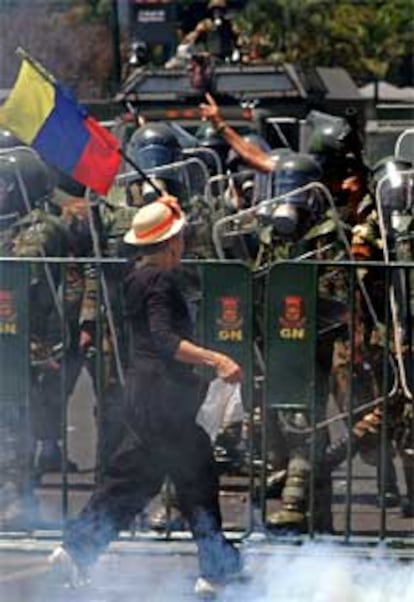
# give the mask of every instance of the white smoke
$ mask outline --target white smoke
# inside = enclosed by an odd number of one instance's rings
[[[264,558],[259,553],[257,558],[251,557],[250,569],[253,575],[252,581],[240,591],[240,599],[245,599],[251,602],[414,602],[414,564],[388,558],[380,550],[370,559],[351,555],[351,550],[338,546],[323,544],[306,544],[286,553],[279,551]],[[234,599],[234,593],[229,590],[222,600]]]
[[[242,547],[251,579],[246,583],[235,583],[227,585],[218,596],[217,602],[407,602],[414,602],[414,562],[388,558],[385,550],[380,548],[368,558],[360,552],[353,551],[351,547],[321,543],[309,543],[301,546],[275,546],[274,553],[269,545],[246,544]],[[178,547],[171,551],[166,543],[159,542],[156,553],[111,553],[103,557],[93,571],[91,587],[75,593],[81,602],[134,602],[141,600],[152,602],[178,602],[193,598],[193,589],[197,574],[197,562],[194,547],[180,553]],[[53,593],[54,602],[67,602],[68,592],[56,587]]]

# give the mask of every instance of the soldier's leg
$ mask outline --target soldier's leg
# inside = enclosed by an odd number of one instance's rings
[[[386,507],[394,507],[400,505],[400,496],[397,479],[397,475],[394,460],[393,441],[389,438],[386,442],[386,446],[384,458],[384,475],[385,479],[384,484],[384,501]],[[377,448],[377,455],[376,468],[377,476],[378,498],[378,504],[381,503],[382,475],[382,460],[381,445],[379,441]]]
[[[289,442],[288,437],[280,423],[279,417],[274,409],[271,408],[267,410],[266,432],[267,442],[267,460],[271,468],[266,481],[266,497],[280,498],[286,479],[287,471],[290,455]]]
[[[267,527],[273,531],[287,531],[299,533],[306,532],[307,528],[308,493],[309,491],[309,478],[311,467],[307,449],[299,447],[291,450],[290,457],[287,466],[285,479],[281,494],[281,508],[269,516],[267,522]]]
[[[57,364],[54,368],[44,369],[36,368],[33,372],[33,388],[32,415],[34,434],[36,441],[36,448],[34,460],[34,471],[37,478],[48,472],[61,471],[63,461],[61,444],[62,436],[62,427],[64,414],[67,410],[67,401],[75,386],[82,364],[82,359],[78,353],[75,354],[68,352],[65,368],[66,372],[66,392],[62,394],[62,364]],[[67,458],[66,469],[71,472],[76,472],[78,468],[75,462]]]
[[[314,482],[314,512],[313,527],[317,532],[326,533],[332,533],[334,529],[333,525],[332,506],[332,477],[331,472],[327,467],[323,460],[330,441],[329,432],[327,427],[316,429],[315,438],[315,461]],[[317,424],[326,418],[326,411],[330,390],[330,358],[327,356],[317,363],[316,370],[316,385],[315,420]]]
[[[332,498],[331,470],[322,460],[329,442],[328,432],[326,428],[316,430],[312,439],[309,435],[310,421],[304,413],[294,413],[291,419],[285,421],[285,429],[288,443],[290,447],[285,482],[281,496],[282,505],[280,510],[269,516],[267,526],[272,530],[285,530],[301,532],[308,530],[309,520],[309,508],[313,511],[311,522],[314,529],[319,532],[333,532],[332,510],[331,508]],[[329,393],[329,373],[323,363],[318,363],[316,370],[315,409],[315,423],[319,422],[325,418],[327,401]],[[311,509],[309,494],[313,490],[313,502]],[[312,460],[314,460],[314,470],[312,470]],[[313,478],[312,488],[309,480]],[[304,433],[301,436],[301,427]]]
[[[278,411],[278,427],[277,431],[281,436],[283,447],[278,449],[284,449],[288,456],[286,463],[285,473],[280,480],[279,486],[281,501],[281,508],[268,516],[267,527],[275,531],[283,531],[304,532],[307,528],[307,514],[309,483],[309,477],[311,469],[308,444],[309,432],[309,424],[307,415],[302,411]]]
[[[378,496],[378,504],[382,503],[380,498],[383,485],[384,487],[385,506],[390,507],[398,506],[400,502],[400,496],[395,465],[394,462],[395,454],[394,443],[391,431],[387,428],[385,447],[383,451],[381,447],[381,438],[378,439],[377,444],[373,446],[371,454],[376,465],[377,486]],[[384,380],[383,375],[383,367],[384,361],[382,348],[373,346],[369,347],[370,355],[364,365],[369,367],[363,369],[362,365],[357,375],[357,385],[356,389],[361,402],[378,397]],[[389,363],[388,383],[392,383],[395,376]],[[389,415],[388,424],[393,420]],[[382,482],[384,473],[384,485]]]

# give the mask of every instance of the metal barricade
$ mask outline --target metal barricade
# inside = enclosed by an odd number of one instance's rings
[[[22,276],[22,268],[30,269],[31,265],[60,266],[58,293],[61,300],[67,300],[66,287],[71,266],[95,264],[97,283],[96,302],[98,310],[94,339],[87,350],[74,352],[75,341],[71,340],[66,326],[70,318],[70,307],[64,301],[54,324],[54,332],[59,334],[61,354],[56,358],[54,392],[60,399],[61,416],[60,435],[63,458],[60,472],[46,473],[33,487],[34,493],[44,500],[45,492],[54,497],[53,510],[50,516],[40,517],[37,526],[47,529],[59,528],[66,517],[72,514],[75,500],[91,491],[95,482],[101,479],[114,443],[112,429],[116,429],[117,419],[116,396],[122,394],[122,377],[124,369],[125,336],[122,312],[122,284],[120,273],[124,264],[124,260],[36,258],[28,259],[1,260],[2,276],[16,286],[28,288],[28,284]],[[196,327],[198,339],[203,344],[230,354],[244,366],[243,398],[247,417],[252,405],[252,388],[253,369],[251,353],[252,341],[251,273],[247,267],[239,263],[185,261],[182,273],[182,284]],[[21,373],[16,372],[16,356],[9,344],[7,357],[5,344],[1,349],[8,361],[3,364],[13,381],[14,393],[20,404],[24,400],[29,406],[33,383],[28,375],[34,360],[29,357],[30,331],[27,321],[22,341],[27,347],[27,353],[17,353],[23,364]],[[20,290],[12,299],[19,299],[19,310],[28,322],[28,303]],[[33,433],[29,427],[24,432],[21,427],[14,431],[32,444]],[[66,461],[70,453],[79,464],[79,470],[72,474]],[[4,290],[4,317],[11,309],[6,302],[6,287]],[[8,380],[2,380],[2,396],[7,394]],[[241,487],[248,502],[248,482]],[[33,458],[26,461],[27,470]],[[247,530],[249,521],[247,517],[244,521]],[[23,386],[27,389],[24,396],[21,390]],[[21,524],[24,531],[29,525]],[[10,262],[10,269],[3,270]],[[166,536],[172,535],[167,528]],[[226,490],[231,495],[232,487]],[[6,420],[7,412],[1,418]],[[39,365],[40,380],[42,369]],[[248,446],[247,438],[243,443]]]
[[[404,336],[402,359],[406,368],[403,372],[399,369],[398,350],[392,338],[403,334],[394,322],[390,308],[393,298],[390,294],[392,281],[398,273],[407,283],[413,270],[412,262],[385,263],[365,262],[284,262],[276,264],[268,273],[266,287],[266,339],[263,352],[266,372],[262,403],[263,420],[262,425],[263,454],[260,505],[262,519],[274,536],[297,533],[292,527],[280,531],[269,528],[268,512],[279,508],[279,503],[266,495],[267,479],[267,457],[271,441],[269,420],[276,420],[291,444],[291,449],[299,444],[311,462],[307,504],[308,524],[307,536],[315,537],[320,533],[314,514],[322,466],[330,465],[328,478],[333,491],[331,501],[327,500],[324,510],[332,513],[336,539],[348,543],[366,545],[384,540],[388,545],[413,545],[411,525],[414,497],[414,429],[412,395],[414,368],[412,335]],[[361,293],[359,275],[360,270],[379,270],[383,283],[382,299],[385,311],[379,340],[363,343],[360,338],[361,318],[358,298]],[[319,321],[321,311],[327,312],[326,301],[318,296],[318,273],[333,266],[347,273],[348,299],[345,306],[347,312],[333,313],[331,327]],[[318,366],[321,362],[321,353],[329,343],[324,337],[330,328],[335,342],[339,340],[347,351],[345,366],[347,384],[342,401],[332,385],[332,369],[325,376],[330,378],[329,389],[318,387]],[[356,423],[379,410],[382,415],[381,424],[358,440]],[[399,308],[400,319],[406,324],[412,324],[411,310],[408,304]],[[394,471],[400,498],[391,500],[389,487]],[[323,400],[317,390],[329,393],[329,397]],[[321,446],[321,436],[326,429],[329,434]]]
[[[146,171],[147,175],[153,178],[165,179],[172,181],[180,182],[183,187],[183,193],[190,199],[195,194],[200,194],[204,191],[205,183],[209,177],[209,173],[206,163],[201,159],[197,157],[188,157],[181,161],[159,166]],[[131,182],[138,181],[142,181],[142,175],[133,169],[117,176],[116,181],[116,186],[125,186]]]
[[[405,395],[395,368],[392,315],[389,310],[388,294],[395,270],[409,283],[413,267],[411,262],[321,262],[313,261],[282,261],[270,266],[264,276],[263,305],[255,305],[256,274],[247,266],[237,261],[185,261],[183,286],[197,327],[197,338],[202,344],[229,354],[242,364],[244,371],[243,397],[246,413],[243,437],[243,461],[235,473],[222,475],[225,526],[232,523],[233,513],[239,516],[235,530],[240,537],[247,537],[254,533],[278,542],[287,536],[267,528],[268,516],[280,507],[280,494],[268,497],[269,445],[277,441],[281,428],[302,439],[311,465],[307,506],[308,528],[300,537],[317,537],[319,533],[313,515],[318,494],[318,473],[320,469],[319,434],[329,431],[331,440],[322,444],[330,463],[329,479],[333,488],[332,505],[336,537],[345,542],[367,544],[380,541],[407,546],[413,543],[409,515],[401,517],[398,510],[387,507],[386,487],[389,467],[386,463],[391,447],[401,494],[410,496],[414,482],[412,463],[414,458],[412,401]],[[78,474],[70,474],[66,462],[62,462],[61,474],[54,474],[35,486],[35,494],[54,496],[52,519],[40,522],[43,529],[61,528],[63,520],[77,511],[81,497],[90,492],[104,465],[108,406],[106,396],[108,313],[107,303],[122,294],[119,275],[123,260],[94,259],[98,275],[97,304],[101,311],[89,357],[82,357],[82,381],[76,394],[82,415],[76,419],[72,409],[74,390],[67,385],[71,378],[71,359],[66,352],[59,358],[62,417],[61,432],[64,458],[78,446],[89,445],[89,455],[97,458],[97,466],[82,466]],[[30,262],[60,264],[62,273],[60,282],[65,282],[65,271],[72,262],[90,263],[91,259],[65,259],[39,258],[35,260],[1,260],[1,325],[12,324],[14,307],[20,310],[26,335],[19,345],[21,368],[17,379],[10,346],[11,334],[7,340],[5,330],[0,333],[2,360],[12,381],[2,378],[2,400],[10,382],[21,402],[29,403],[30,383],[29,333],[26,271]],[[384,302],[385,312],[381,343],[375,356],[360,356],[358,307],[359,273],[361,269],[380,271],[384,284]],[[346,350],[344,374],[346,383],[340,402],[330,386],[327,403],[319,404],[318,363],[332,331],[332,341],[341,340]],[[320,272],[331,267],[347,273],[348,295],[345,314],[336,304],[331,324],[319,320],[328,307],[317,292]],[[369,450],[355,444],[354,423],[376,408],[380,408],[384,417]],[[414,370],[412,335],[404,340],[404,360],[411,390]],[[67,311],[64,303],[59,325],[63,350],[68,348],[66,327]],[[113,317],[122,355],[122,315]],[[112,264],[118,277],[108,283],[108,269]],[[86,416],[89,421],[89,433],[80,431]],[[307,417],[305,422],[290,418],[296,412]],[[264,330],[256,331],[257,312]],[[162,537],[175,537],[168,526]],[[105,280],[111,292],[109,297],[103,293]],[[279,429],[271,429],[275,416]],[[137,536],[141,526],[139,520],[135,526]],[[2,429],[8,414],[2,414]],[[30,424],[25,436],[30,441]],[[59,294],[65,300],[64,287]]]
[[[404,159],[414,161],[414,128],[406,128],[398,137],[395,143],[395,148],[394,152],[395,156]]]
[[[13,505],[19,497],[26,504],[30,504],[30,462],[33,452],[33,443],[30,426],[30,402],[29,341],[28,337],[29,327],[29,314],[27,310],[29,299],[29,272],[27,264],[8,261],[1,264],[0,273],[0,411],[0,513],[7,512],[7,505]]]
[[[269,198],[272,194],[273,176],[265,174],[247,168],[242,170],[228,174],[218,174],[210,177],[206,185],[204,193],[205,198],[209,200],[212,211],[215,211],[217,219],[221,218],[224,214],[233,213],[243,208],[232,206],[238,196],[242,198],[246,196],[247,191],[245,187],[249,185],[249,205],[255,205],[265,198]]]

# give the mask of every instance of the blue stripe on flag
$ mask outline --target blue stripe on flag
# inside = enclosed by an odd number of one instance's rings
[[[62,94],[58,87],[56,87],[55,100],[55,106],[34,140],[32,145],[46,161],[63,171],[71,173],[79,161],[91,135],[85,126],[82,116],[73,102],[72,99]]]

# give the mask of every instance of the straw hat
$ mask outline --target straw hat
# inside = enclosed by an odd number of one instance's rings
[[[181,209],[177,199],[170,197],[162,197],[155,201],[139,209],[133,218],[130,230],[125,234],[123,239],[125,243],[138,246],[156,244],[165,241],[179,233],[185,225],[185,216]]]

